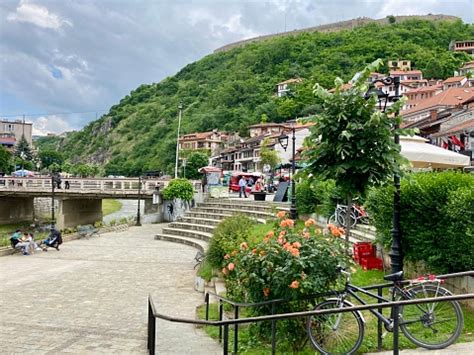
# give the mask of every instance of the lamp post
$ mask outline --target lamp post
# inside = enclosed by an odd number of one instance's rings
[[[51,175],[51,176],[52,195],[51,196],[51,229],[52,231],[55,227],[55,213],[54,208],[55,208],[54,204],[55,200],[55,178],[53,172]]]
[[[400,177],[398,173],[395,173],[393,179],[394,188],[395,188],[393,199],[393,223],[391,232],[392,236],[392,243],[389,255],[391,259],[391,272],[395,273],[403,270],[403,257],[401,240],[400,219]],[[380,83],[388,86],[393,85],[395,90],[394,95],[391,96],[380,89],[376,89],[373,85],[366,94],[366,98],[368,98],[374,93],[376,93],[379,101],[379,107],[383,113],[385,112],[388,100],[390,99],[394,102],[399,100],[400,96],[400,77],[390,77],[374,80],[371,84]],[[394,127],[395,131],[394,138],[394,142],[399,146],[399,135],[397,131],[400,125],[396,122]],[[395,119],[399,114],[398,109],[395,113]],[[382,109],[382,100],[385,101]]]
[[[296,198],[296,183],[294,179],[295,172],[296,166],[295,161],[296,147],[295,143],[296,139],[295,134],[295,126],[292,126],[292,153],[291,180],[291,197],[290,214],[290,218],[296,222],[297,217]],[[283,135],[278,138],[281,147],[286,151],[288,144],[289,137],[287,135]]]
[[[179,143],[180,129],[182,113],[182,110],[183,106],[181,101],[178,106],[179,113],[178,114],[178,125],[177,134],[176,153],[175,172],[175,178],[179,177],[178,176],[178,171],[179,151]]]
[[[138,202],[137,211],[136,226],[141,226],[140,214],[141,196],[141,184],[142,186],[141,180],[141,176],[139,176],[138,179]]]

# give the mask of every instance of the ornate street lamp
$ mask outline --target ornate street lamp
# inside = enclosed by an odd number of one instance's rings
[[[141,187],[142,183],[141,180],[141,176],[139,176],[138,179],[138,202],[137,211],[136,226],[141,226],[140,214],[141,196]]]
[[[391,249],[389,253],[391,260],[391,272],[395,273],[403,270],[403,256],[401,244],[400,217],[400,177],[398,173],[394,173],[394,188],[395,188],[393,200],[393,226],[391,231],[392,237],[392,242]],[[376,94],[379,102],[379,107],[382,112],[385,112],[389,99],[393,102],[400,100],[400,77],[390,77],[374,80],[371,86],[364,97],[370,98],[370,96]],[[381,83],[387,86],[393,85],[395,90],[394,95],[392,96],[380,89],[375,88],[374,84]],[[399,137],[398,133],[394,133],[394,142],[399,146]],[[397,131],[399,127],[398,123],[395,123],[395,132]],[[395,119],[399,114],[398,109],[395,113]]]
[[[55,177],[53,173],[51,173],[51,185],[52,189],[51,202],[51,232],[55,227],[55,185]]]
[[[296,167],[295,162],[295,153],[296,155],[295,143],[296,139],[295,134],[295,126],[292,126],[292,163],[291,186],[291,197],[290,214],[290,218],[296,222],[297,217],[296,198],[296,183],[294,179],[295,171]],[[288,135],[282,135],[277,138],[285,153],[288,146],[289,139]]]
[[[182,113],[182,110],[183,106],[181,101],[178,106],[179,113],[178,114],[178,124],[177,135],[176,152],[175,171],[175,178],[179,177],[178,176],[178,171],[179,151],[179,143],[180,129]]]

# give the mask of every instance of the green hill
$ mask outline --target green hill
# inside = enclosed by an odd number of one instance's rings
[[[111,107],[109,113],[89,124],[82,131],[70,133],[66,138],[44,138],[39,141],[39,147],[54,147],[62,152],[73,162],[82,161],[99,163],[106,167],[106,174],[135,175],[147,170],[172,170],[176,140],[177,107],[181,99],[184,105],[182,133],[215,129],[244,132],[247,125],[260,122],[262,115],[268,116],[268,120],[278,122],[308,114],[315,110],[311,89],[316,81],[329,88],[337,75],[348,81],[356,71],[378,58],[411,60],[414,67],[423,71],[426,78],[433,77],[444,78],[450,76],[461,64],[470,59],[466,54],[449,52],[448,48],[450,40],[474,39],[474,26],[457,21],[436,21],[410,20],[402,23],[383,25],[373,23],[352,30],[329,33],[302,33],[294,36],[280,37],[219,53],[211,54],[196,62],[186,66],[175,75],[155,84],[142,85]],[[275,85],[279,82],[295,77],[304,78],[303,82],[295,87],[291,97],[279,98],[275,97]]]

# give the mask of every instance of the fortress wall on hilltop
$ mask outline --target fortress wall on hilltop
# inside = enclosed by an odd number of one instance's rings
[[[336,32],[346,30],[351,30],[357,27],[370,23],[377,23],[383,25],[389,24],[389,20],[388,17],[380,19],[373,19],[366,17],[361,17],[359,18],[322,25],[296,30],[273,34],[260,36],[235,42],[221,47],[214,50],[214,53],[223,52],[255,42],[259,42],[278,37],[297,35],[301,33],[320,32],[326,33],[329,32]],[[421,15],[399,16],[394,16],[396,20],[396,23],[414,19],[433,21],[444,21],[446,20],[453,21],[461,19],[456,16],[438,14],[436,15]]]

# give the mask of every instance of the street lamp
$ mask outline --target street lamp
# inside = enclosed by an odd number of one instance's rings
[[[296,139],[295,134],[295,126],[292,126],[292,162],[291,185],[291,197],[290,214],[290,218],[296,222],[297,217],[296,198],[296,183],[294,179],[295,171],[296,167],[295,162],[295,153],[296,155],[295,143]],[[286,153],[289,139],[288,135],[282,135],[277,138],[280,144]]]
[[[175,178],[179,177],[178,176],[178,170],[179,150],[179,143],[180,129],[182,113],[182,110],[183,106],[181,101],[178,106],[179,113],[178,116],[178,125],[177,134],[176,153],[175,172]]]
[[[53,230],[55,226],[55,210],[54,212],[55,205],[54,207],[55,199],[55,177],[53,173],[51,173],[51,184],[52,188],[51,203],[51,230]]]
[[[391,272],[395,273],[403,270],[403,256],[401,244],[400,215],[400,177],[398,173],[394,173],[394,188],[395,188],[393,200],[393,224],[391,232],[392,236],[392,243],[389,255],[391,259]],[[374,80],[371,84],[381,83],[387,86],[393,85],[395,90],[394,96],[391,96],[380,89],[377,89],[372,85],[367,92],[365,96],[367,98],[374,94],[377,94],[379,105],[379,107],[384,113],[389,99],[393,102],[400,100],[400,77],[390,77]],[[399,145],[399,135],[397,132],[399,125],[396,119],[395,127],[394,140],[395,144]],[[399,112],[398,109],[395,113],[395,118],[399,117]],[[382,106],[382,101],[384,101],[383,109]]]
[[[141,226],[140,214],[141,196],[141,187],[142,183],[141,180],[141,176],[139,176],[138,179],[138,204],[137,211],[136,226]]]

